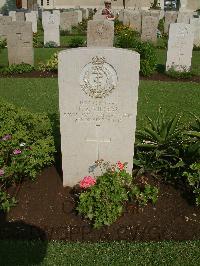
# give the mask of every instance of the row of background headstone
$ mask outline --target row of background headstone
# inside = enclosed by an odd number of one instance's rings
[[[159,20],[165,16],[164,32],[168,33],[169,29],[169,25],[176,22],[181,23],[191,23],[195,30],[195,46],[200,42],[199,37],[199,18],[193,18],[196,14],[193,12],[183,12],[169,11],[165,12],[161,11],[142,11],[142,12],[130,10],[122,10],[119,14],[119,20],[123,22],[124,25],[127,25],[131,28],[141,33],[142,33],[141,37],[143,41],[150,41],[154,43],[157,41],[157,31]],[[44,11],[42,14],[42,22],[44,16],[45,20],[42,27],[46,29],[45,34],[44,43],[51,41],[55,42],[58,45],[60,45],[59,36],[59,29],[66,31],[71,31],[72,26],[77,26],[79,22],[81,22],[83,18],[88,18],[89,11],[85,9],[79,10],[69,10],[66,12],[61,12],[58,10],[54,10],[52,13],[48,11]],[[24,21],[26,16],[26,21],[32,22],[33,32],[37,32],[37,19],[38,15],[36,11],[29,13],[24,14],[23,12],[19,12],[11,11],[10,16],[12,17],[12,21]],[[101,15],[95,16],[94,15],[94,19],[100,19]]]
[[[32,35],[31,24],[33,27],[33,24],[29,22],[24,22],[25,17],[21,14],[17,16],[21,20],[11,22],[11,17],[0,17],[0,21],[3,21],[5,24],[5,31],[7,35],[12,35],[8,39],[8,51],[11,46],[14,52],[9,52],[9,62],[10,64],[23,62],[33,64],[33,52]],[[113,46],[114,34],[114,24],[104,19],[105,20],[97,20],[89,21],[88,26],[87,40],[88,46]],[[60,45],[60,36],[59,32],[60,20],[60,13],[56,11],[52,12],[43,12],[43,17],[42,22],[44,30],[44,38],[45,42],[53,41]],[[157,30],[158,18],[154,15],[151,16],[147,15],[143,15],[141,20],[145,21],[142,24],[142,29],[146,24],[146,28],[151,30],[146,30],[146,35],[150,40],[155,42],[157,37]],[[184,23],[177,23],[177,28],[181,24],[186,26],[181,31],[183,35],[186,28],[188,32],[193,31],[193,25],[197,20],[199,26],[199,18],[190,18],[191,22],[191,25]],[[37,23],[37,15],[34,11],[30,13],[26,13],[26,19],[29,18],[29,14],[36,18]],[[77,14],[77,19],[76,23],[82,20]],[[145,30],[142,33],[142,40],[145,40],[144,36]],[[169,43],[174,43],[173,39],[169,38]],[[23,55],[17,56],[17,51]],[[196,27],[199,35],[199,27]],[[20,48],[13,49],[14,46],[18,47]],[[65,12],[71,15],[71,10],[70,12]],[[177,33],[177,36],[181,35],[181,33]],[[172,37],[176,40],[176,35]],[[169,66],[172,64],[168,63],[167,65]],[[194,40],[194,37],[189,39]],[[16,34],[14,28],[16,28]],[[197,35],[195,33],[195,38]],[[154,36],[154,39],[151,37]]]
[[[106,36],[107,40],[109,36],[105,34],[112,32],[112,39],[114,35],[114,22],[105,20],[93,20],[88,23],[88,35],[93,34],[92,39],[88,40],[88,48],[76,49],[61,52],[59,56],[59,100],[61,123],[62,152],[63,168],[63,184],[72,186],[79,182],[81,176],[92,173],[87,171],[94,168],[93,162],[102,158],[107,161],[115,162],[119,160],[128,162],[128,170],[131,174],[133,161],[137,106],[139,78],[139,56],[136,52],[119,49],[106,48],[109,44],[103,44],[105,48],[93,47],[97,45],[100,46],[100,42],[96,42],[95,33],[103,40],[102,36]],[[186,71],[191,62],[191,58],[194,33],[191,25],[184,23],[170,23],[168,52],[167,57],[167,68],[170,69],[172,65],[181,71],[184,66]],[[32,26],[32,22],[25,22],[9,21],[8,46],[9,62],[18,63],[19,57],[23,62],[33,64]],[[59,32],[59,14],[44,13],[43,19],[42,23],[45,31],[51,31],[53,23],[57,28],[57,32]],[[145,23],[148,22],[147,18],[159,20],[153,16],[144,16]],[[78,172],[73,165],[79,165]],[[106,80],[107,90],[105,95],[105,82]],[[93,83],[95,74],[98,78]],[[87,113],[85,110],[91,110]]]

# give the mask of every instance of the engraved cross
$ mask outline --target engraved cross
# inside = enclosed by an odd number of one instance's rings
[[[101,159],[100,156],[100,144],[103,143],[109,143],[111,142],[111,138],[107,138],[107,139],[105,138],[101,139],[100,136],[100,125],[96,125],[96,137],[95,139],[89,138],[86,139],[86,142],[94,142],[98,145],[96,147],[97,149],[96,160],[100,160]]]

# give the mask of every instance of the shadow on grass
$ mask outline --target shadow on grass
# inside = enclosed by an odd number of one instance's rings
[[[41,228],[25,223],[22,221],[8,222],[6,218],[6,214],[1,212],[0,213],[0,265],[36,265],[41,263],[46,255],[47,243],[47,238],[45,232]]]

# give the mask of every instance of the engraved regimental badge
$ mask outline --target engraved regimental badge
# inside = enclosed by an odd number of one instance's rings
[[[104,98],[110,94],[116,87],[118,78],[117,79],[117,74],[115,70],[111,65],[106,62],[105,57],[100,57],[96,56],[92,58],[92,61],[83,68],[80,77],[80,85],[83,91],[89,96],[93,98]]]

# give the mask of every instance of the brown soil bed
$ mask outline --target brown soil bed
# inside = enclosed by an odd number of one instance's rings
[[[58,76],[59,75],[55,72],[49,72],[35,71],[31,71],[33,72],[18,74],[12,74],[4,75],[0,74],[0,78],[57,78]],[[193,82],[200,83],[200,76],[194,76],[190,78],[186,79],[184,79],[172,78],[164,74],[160,73],[156,73],[149,77],[146,77],[140,76],[140,79],[143,80],[163,81],[166,82]]]
[[[155,207],[151,204],[142,209],[138,209],[135,205],[131,204],[126,206],[124,214],[112,225],[108,227],[104,227],[98,230],[93,229],[89,221],[81,218],[74,210],[75,204],[74,194],[71,188],[63,188],[61,180],[54,166],[50,167],[43,172],[35,182],[29,181],[22,184],[16,196],[19,204],[11,210],[7,217],[1,213],[0,220],[0,239],[29,239],[80,241],[110,241],[117,240],[140,241],[182,240],[189,240],[200,239],[200,209],[188,203],[182,196],[180,190],[175,190],[172,186],[164,184],[159,184],[159,198]]]

